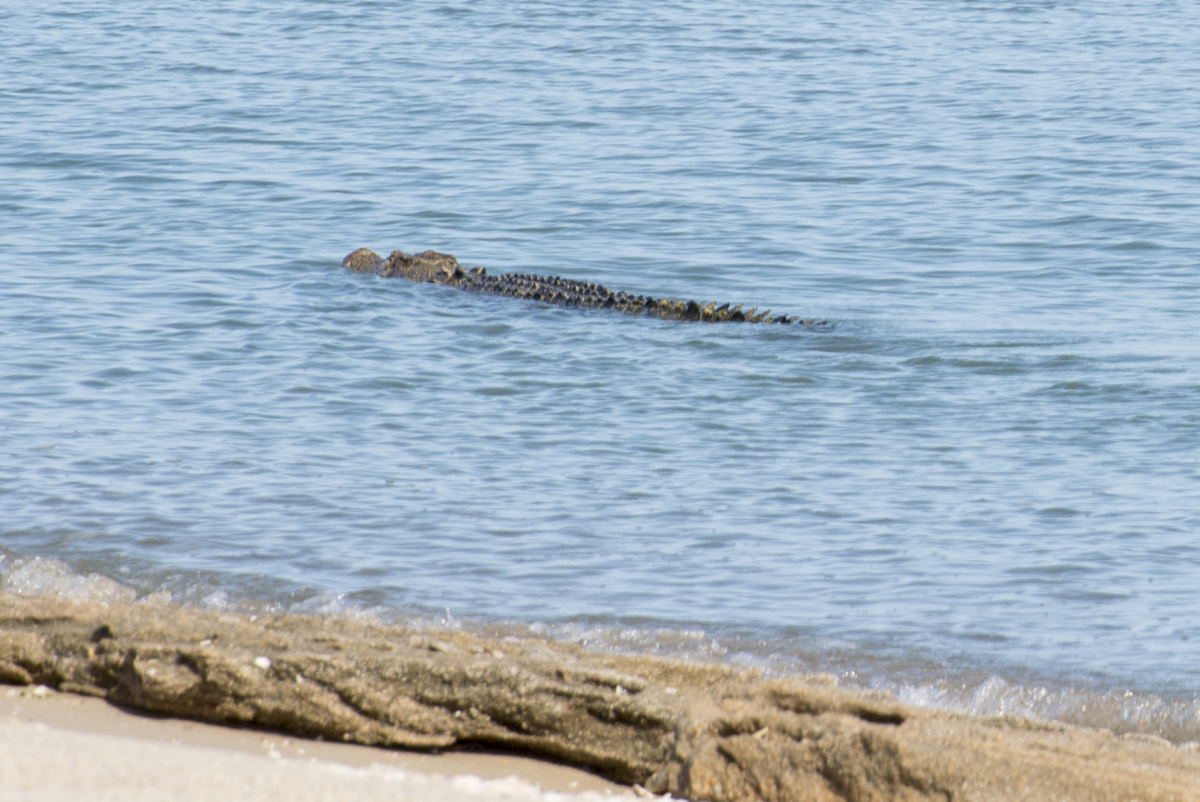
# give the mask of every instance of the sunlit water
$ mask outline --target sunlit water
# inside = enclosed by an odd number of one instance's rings
[[[1200,740],[1200,410],[1195,320],[1200,259],[1200,11],[1193,4],[1139,0],[1129,4],[952,2],[394,3],[311,0],[203,5],[118,2],[0,6],[0,571],[8,588],[82,595],[171,593],[182,604],[261,605],[526,630],[617,648],[758,663],[779,671],[826,671],[924,703],[1049,716]],[[364,244],[378,250],[439,248],[492,270],[552,273],[644,293],[743,303],[832,321],[832,329],[689,324],[557,308],[342,272],[339,258]]]

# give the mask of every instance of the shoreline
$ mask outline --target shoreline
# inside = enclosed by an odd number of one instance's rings
[[[1010,716],[977,717],[904,705],[886,694],[846,690],[824,677],[765,678],[754,670],[599,652],[552,641],[510,638],[490,639],[459,631],[433,632],[311,616],[239,614],[185,609],[146,602],[94,604],[0,593],[0,681],[16,687],[23,710],[47,703],[27,689],[45,685],[148,714],[218,723],[218,741],[249,737],[252,751],[228,762],[258,761],[246,776],[264,777],[279,760],[305,763],[318,747],[351,748],[295,736],[397,749],[449,752],[463,747],[519,753],[533,758],[530,777],[537,781],[552,763],[575,765],[627,787],[638,785],[679,798],[723,802],[907,799],[1038,800],[1181,800],[1200,797],[1200,746]],[[200,732],[200,725],[115,711],[128,725],[154,723],[153,746],[181,750],[202,761],[202,744],[170,744],[162,724]],[[422,783],[452,763],[427,755],[415,756],[440,763],[352,770],[321,759],[322,771],[399,772]],[[111,721],[100,736],[77,731],[63,736],[109,750],[91,763],[116,760]],[[6,739],[23,742],[54,722],[4,720]],[[584,788],[585,779],[573,774],[561,790],[612,795],[615,785]],[[472,775],[485,771],[480,753],[458,754]],[[79,710],[105,703],[94,699],[67,703]],[[540,793],[523,783],[521,793]]]

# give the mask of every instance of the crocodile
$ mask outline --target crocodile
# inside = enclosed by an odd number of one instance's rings
[[[453,255],[430,250],[412,254],[397,250],[385,258],[367,248],[360,248],[347,255],[342,262],[343,267],[355,272],[374,273],[383,277],[403,277],[414,281],[436,283],[482,294],[508,296],[561,306],[619,310],[626,313],[651,315],[670,320],[796,324],[809,327],[828,326],[828,322],[783,315],[772,315],[770,310],[744,309],[742,305],[703,303],[697,301],[654,297],[614,291],[600,284],[552,276],[519,273],[489,274],[484,267],[463,268]]]

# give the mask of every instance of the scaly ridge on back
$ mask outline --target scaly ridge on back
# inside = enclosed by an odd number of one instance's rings
[[[454,256],[431,250],[411,255],[399,250],[391,252],[386,259],[366,248],[359,248],[345,257],[341,266],[352,271],[373,273],[385,277],[403,277],[415,281],[442,284],[477,293],[518,298],[567,307],[614,309],[627,313],[653,315],[663,319],[717,322],[744,322],[797,324],[807,326],[827,326],[827,322],[782,315],[773,316],[770,310],[744,310],[742,305],[699,303],[693,300],[659,298],[614,291],[600,284],[558,277],[516,273],[491,275],[483,267],[463,268]]]

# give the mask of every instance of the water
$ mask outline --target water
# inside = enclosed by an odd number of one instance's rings
[[[1024,712],[1200,740],[1199,370],[1193,325],[1198,293],[1200,11],[1188,3],[861,2],[477,3],[288,2],[209,5],[119,2],[0,6],[0,571],[8,588],[99,598],[169,592],[179,603],[259,606],[517,629],[621,648],[837,674],[845,683],[891,688],[910,700],[975,710]],[[358,246],[440,250],[493,269],[553,273],[638,292],[735,302],[833,321],[832,331],[686,324],[553,308],[342,272],[339,258]]]

